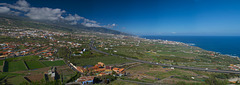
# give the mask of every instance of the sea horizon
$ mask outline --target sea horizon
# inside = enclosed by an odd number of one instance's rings
[[[199,47],[205,50],[212,51],[226,55],[227,55],[235,57],[239,57],[240,55],[240,46],[237,44],[240,43],[240,36],[171,36],[155,35],[143,35],[145,36],[140,36],[138,37],[149,39],[155,39],[166,40],[180,42],[193,45],[194,46]]]

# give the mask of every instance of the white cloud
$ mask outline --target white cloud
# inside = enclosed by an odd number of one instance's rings
[[[64,18],[65,20],[72,21],[77,21],[81,19],[84,19],[84,17],[82,17],[76,14],[74,15],[69,14],[68,16]]]
[[[112,26],[116,26],[115,22],[113,25],[112,23]]]
[[[5,3],[0,3],[0,5],[2,5],[10,8],[13,9],[26,12],[29,11],[30,7],[29,9],[29,4],[24,0],[20,0],[16,2],[15,5],[13,5]]]
[[[96,24],[97,22],[93,20],[90,20],[85,18],[84,21],[84,22],[88,23],[86,22],[91,23],[92,23]]]
[[[11,11],[10,14],[15,15],[17,16],[21,14],[21,12]]]
[[[0,3],[0,5],[2,5],[8,7],[12,9],[17,10],[20,12],[24,12],[26,14],[24,15],[32,19],[39,20],[57,20],[61,18],[62,18],[62,14],[66,12],[65,11],[57,8],[55,9],[50,8],[46,7],[38,8],[40,7],[30,7],[30,5],[27,1],[23,0],[20,0],[18,1],[13,5],[5,3]],[[13,12],[16,13],[18,12]]]
[[[20,0],[15,3],[21,7],[29,7],[30,5],[27,1],[23,0]]]
[[[57,20],[61,19],[66,20],[72,22],[69,24],[76,24],[82,21],[81,24],[88,27],[102,27],[111,28],[117,25],[115,24],[111,24],[101,26],[97,21],[87,19],[76,14],[75,15],[67,14],[69,16],[64,17],[63,15],[65,15],[66,11],[58,8],[52,9],[54,8],[42,7],[31,7],[29,3],[25,0],[19,0],[14,4],[0,3],[0,6],[4,6],[5,7],[0,7],[0,13],[4,13],[8,12],[15,15],[20,15],[18,14],[22,13],[26,16],[32,19],[37,20]],[[13,9],[15,10],[10,10]],[[9,12],[10,11],[12,12]]]
[[[0,13],[8,13],[10,10],[10,8],[6,7],[0,7]]]
[[[116,24],[114,23],[112,24],[105,25],[102,27],[108,28],[112,28],[116,26]]]
[[[39,8],[34,7],[30,8],[30,11],[26,14],[25,15],[32,19],[39,20],[57,20],[63,18],[62,15],[64,12],[65,14],[65,11],[57,8],[58,9],[46,8],[48,7]]]
[[[89,27],[103,27],[99,25],[100,24],[92,23],[82,23],[82,25]]]

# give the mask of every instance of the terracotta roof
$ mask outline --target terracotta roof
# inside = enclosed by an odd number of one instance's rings
[[[111,66],[106,66],[106,69],[111,69]]]
[[[122,69],[119,69],[119,73],[120,72],[124,71],[124,68],[120,68]]]
[[[77,66],[77,70],[81,72],[85,71],[84,70],[84,68],[82,67]]]
[[[84,76],[79,78],[78,77],[77,82],[79,82],[90,81],[94,80],[94,76]]]
[[[119,68],[113,68],[113,70],[119,70]]]
[[[100,68],[102,69],[97,69],[94,71],[105,71],[107,69],[104,68]]]

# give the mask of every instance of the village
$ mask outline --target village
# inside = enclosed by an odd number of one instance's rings
[[[85,85],[83,84],[90,84],[102,82],[103,84],[103,81],[108,82],[110,82],[111,79],[108,79],[108,78],[104,80],[100,79],[100,80],[95,79],[103,76],[112,76],[113,79],[115,79],[114,77],[120,76],[118,77],[125,76],[126,76],[126,72],[124,68],[119,68],[111,66],[107,66],[103,63],[102,62],[98,62],[97,64],[93,66],[89,65],[85,66],[76,66],[71,63],[70,62],[69,66],[76,71],[80,72],[81,73],[81,77],[77,78],[78,79],[74,81],[76,82],[71,82],[68,84],[73,84],[73,83]]]
[[[76,32],[72,34],[67,32],[59,32],[29,28],[14,28],[12,29],[0,28],[1,41],[0,42],[0,60],[3,65],[0,64],[1,72],[16,72],[25,75],[5,79],[11,81],[12,81],[16,78],[21,78],[22,80],[30,83],[37,82],[44,80],[47,82],[58,82],[61,80],[62,83],[71,84],[108,84],[115,81],[113,80],[124,79],[135,80],[143,82],[147,82],[149,80],[156,82],[164,81],[169,77],[160,77],[152,74],[163,75],[157,71],[166,72],[166,75],[170,76],[170,80],[177,78],[187,77],[182,75],[172,76],[171,72],[184,72],[184,70],[175,69],[172,67],[159,67],[143,65],[137,61],[136,68],[134,64],[123,66],[115,66],[124,63],[132,63],[133,61],[113,56],[111,55],[120,55],[127,56],[160,64],[161,63],[166,64],[187,66],[191,65],[194,66],[198,66],[198,63],[193,62],[199,62],[201,66],[206,66],[210,69],[219,66],[217,69],[237,70],[239,69],[238,65],[234,65],[232,64],[227,68],[222,67],[222,65],[214,65],[214,63],[226,63],[221,61],[207,60],[197,58],[197,56],[202,56],[214,59],[227,59],[219,56],[225,56],[218,53],[209,51],[205,51],[199,48],[196,48],[187,44],[179,42],[163,40],[155,40],[145,39],[133,36],[117,35],[104,33]],[[205,76],[196,74],[192,75],[188,75],[187,78],[192,81],[204,80]],[[93,44],[94,48],[110,53],[110,55],[101,54],[92,50],[88,45],[93,43],[90,42],[94,40]],[[145,71],[133,70],[138,67],[151,69],[155,69],[153,71],[143,70]],[[19,64],[19,69],[14,67]],[[134,69],[128,69],[133,66]],[[167,79],[166,82],[170,82]],[[233,79],[228,81],[233,81]]]

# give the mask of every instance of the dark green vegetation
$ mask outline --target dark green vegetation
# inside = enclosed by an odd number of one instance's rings
[[[6,71],[10,72],[19,71],[27,70],[27,68],[24,63],[23,61],[16,61],[12,62],[7,62],[9,63],[5,65],[8,65],[6,67],[9,69]],[[4,67],[4,69],[5,69],[5,68]]]
[[[47,66],[60,66],[65,65],[65,62],[62,60],[59,60],[55,61],[43,61],[42,63]]]
[[[46,66],[39,61],[26,61],[26,63],[29,69],[33,69],[42,68]]]
[[[17,84],[15,83],[19,84],[19,81],[22,82],[21,79],[23,78],[19,78],[20,76],[22,76],[22,74],[13,73],[1,72],[0,73],[0,85],[4,85],[8,84],[6,85],[10,84],[14,84],[12,83]],[[3,81],[8,78],[12,78],[13,77],[18,77],[18,78],[18,79],[15,79],[17,80],[12,82],[10,81]]]
[[[0,66],[2,66],[4,61],[2,60],[0,60]]]
[[[102,62],[108,65],[111,64],[118,64],[122,63],[131,62],[131,61],[123,58],[107,55],[106,55],[95,52],[86,51],[82,56],[72,56],[70,59],[71,62],[77,65],[81,66],[90,65],[94,65],[99,62]]]
[[[65,65],[65,62],[63,60],[53,61],[42,61],[38,60],[41,59],[37,56],[24,56],[22,57],[10,58],[6,59],[5,66],[3,67],[3,71],[6,72],[12,72],[19,71],[36,69],[45,67],[54,66],[60,66]]]

